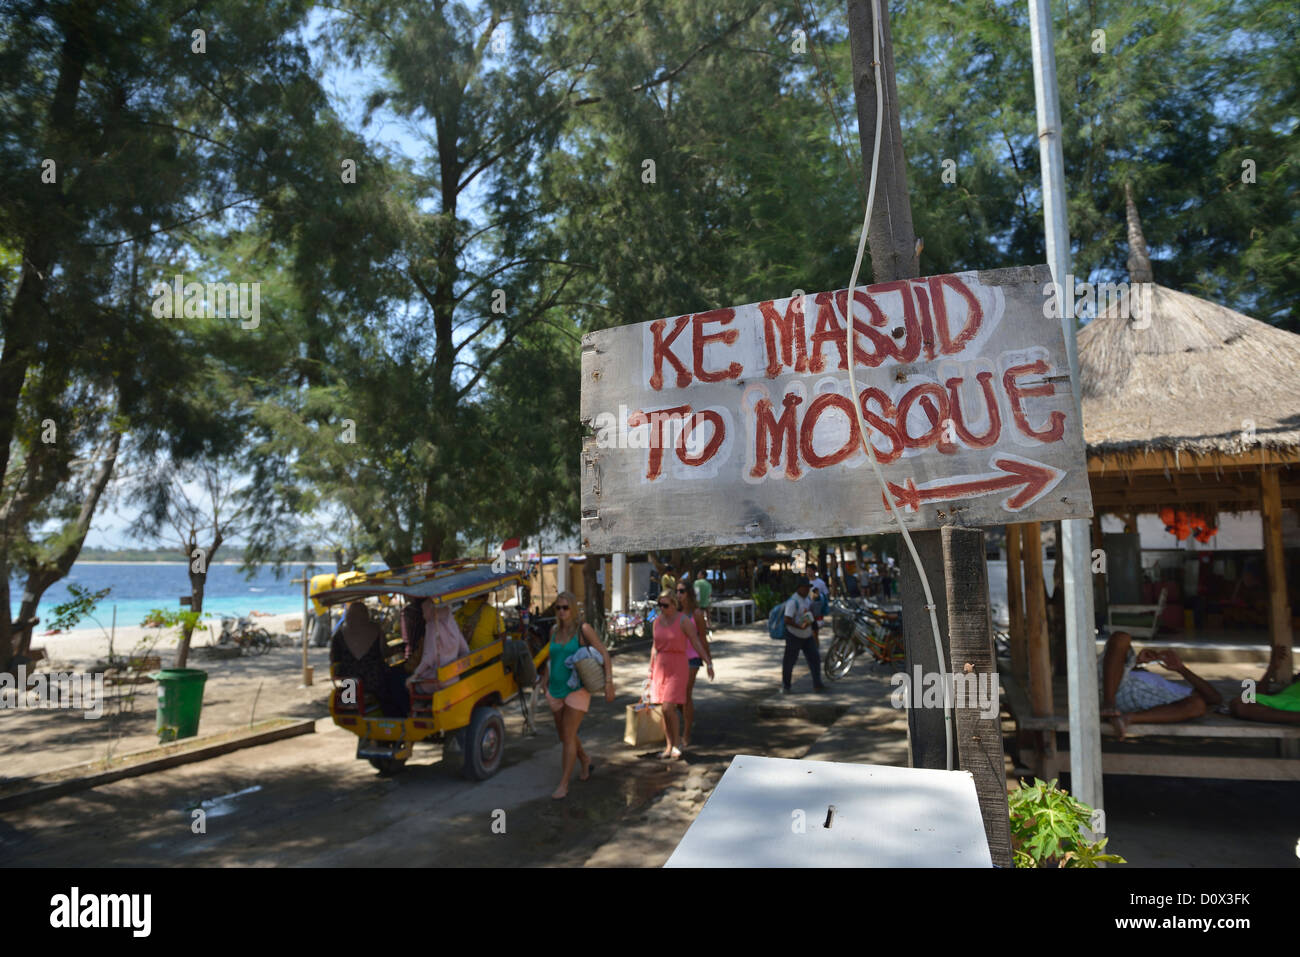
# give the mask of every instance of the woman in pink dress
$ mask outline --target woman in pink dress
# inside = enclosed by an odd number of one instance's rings
[[[712,670],[712,662],[708,650],[700,642],[696,628],[690,617],[680,611],[674,593],[666,590],[658,599],[659,613],[654,622],[650,694],[652,703],[662,706],[667,740],[665,749],[660,758],[676,760],[682,756],[678,743],[677,705],[685,705],[690,673],[687,655],[688,643]]]

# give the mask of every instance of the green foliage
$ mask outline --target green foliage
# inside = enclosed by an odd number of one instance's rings
[[[1017,868],[1051,867],[1095,867],[1100,863],[1127,863],[1121,856],[1104,853],[1108,838],[1089,842],[1080,833],[1090,827],[1093,809],[1070,796],[1068,792],[1057,787],[1057,781],[1045,782],[1035,777],[1033,787],[1026,786],[1024,782],[1008,798],[1014,863]]]
[[[98,603],[111,593],[111,588],[105,588],[94,592],[74,582],[69,582],[67,589],[71,597],[69,601],[56,605],[52,610],[51,628],[60,631],[66,631],[75,628],[79,622],[92,616]]]
[[[1158,283],[1229,305],[1263,320],[1300,332],[1300,155],[1297,22],[1291,5],[1279,0],[1189,0],[1176,6],[1108,0],[1079,4],[1052,3],[1074,274],[1098,281],[1127,280],[1124,182],[1131,179]],[[962,0],[953,3],[909,4],[891,17],[911,197],[917,234],[925,239],[921,274],[1042,262],[1044,254],[1039,160],[1027,7],[1016,0]],[[1243,160],[1257,165],[1256,183],[1243,183]],[[955,161],[955,183],[942,180],[943,160]],[[844,60],[848,52],[835,46],[831,55]]]
[[[72,567],[122,447],[144,457],[166,452],[176,459],[248,445],[240,429],[255,376],[231,373],[231,358],[253,354],[274,323],[264,314],[260,331],[241,328],[237,317],[219,320],[240,348],[223,351],[214,330],[218,320],[162,309],[154,284],[184,273],[187,281],[260,281],[262,276],[225,272],[208,234],[227,229],[238,235],[254,211],[281,234],[297,227],[301,184],[313,181],[310,167],[340,153],[323,134],[325,107],[300,33],[310,4],[296,0],[269,0],[252,11],[230,0],[196,5],[174,1],[54,5],[20,0],[6,4],[0,29],[0,204],[0,328],[5,359],[0,390],[0,511],[7,517],[0,541],[0,600],[7,601],[12,569],[27,573],[22,616],[32,615],[41,595]],[[191,33],[201,28],[207,37],[207,52],[193,51]],[[0,626],[0,657],[8,652],[9,628]],[[46,438],[46,422],[57,430],[57,439]]]
[[[762,618],[768,615],[774,606],[781,601],[781,597],[775,588],[768,585],[757,585],[752,589],[751,596],[755,603],[757,617]]]
[[[154,608],[148,611],[140,623],[140,627],[155,628],[178,628],[181,634],[192,631],[204,617],[209,617],[202,613],[187,610]]]

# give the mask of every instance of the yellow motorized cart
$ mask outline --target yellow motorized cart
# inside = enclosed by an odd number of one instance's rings
[[[406,606],[422,607],[425,601],[451,609],[480,596],[496,597],[527,584],[521,571],[474,560],[435,563],[359,576],[313,596],[325,607],[363,602],[370,622],[378,627],[378,650],[372,644],[361,656],[345,647],[342,622],[331,642],[331,716],[336,724],[358,736],[357,758],[369,760],[383,775],[401,770],[417,741],[454,739],[460,746],[466,776],[479,781],[490,777],[499,769],[504,748],[505,724],[500,708],[517,696],[527,728],[533,726],[528,692],[536,689],[538,671],[549,651],[544,645],[534,655],[521,633],[502,633],[494,641],[452,661],[437,662],[436,680],[412,681],[410,676],[427,656],[423,654],[423,627],[412,628],[409,622],[423,620]],[[404,614],[408,623],[403,635]]]

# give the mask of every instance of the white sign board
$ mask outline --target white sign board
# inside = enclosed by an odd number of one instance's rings
[[[847,290],[767,301],[603,330],[584,337],[581,415],[588,432],[583,450],[582,533],[584,549],[598,553],[876,533],[896,527],[863,449],[848,380],[845,343]],[[912,529],[1090,517],[1092,512],[1081,432],[1060,322],[1048,304],[1052,284],[1047,266],[953,274],[879,284],[855,290],[853,312],[856,396],[892,496]]]
[[[989,867],[993,866],[971,772],[907,768],[736,755],[665,867]]]

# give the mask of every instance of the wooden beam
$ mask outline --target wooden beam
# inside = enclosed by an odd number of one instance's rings
[[[1025,570],[1026,631],[1028,658],[1028,688],[1031,708],[1036,718],[1054,715],[1050,650],[1046,613],[1046,598],[1043,570],[1041,527],[1039,523],[1024,523],[1022,527],[1022,554]],[[1039,732],[1040,745],[1038,751],[1040,763],[1035,772],[1046,781],[1058,775],[1059,764],[1057,759],[1055,733],[1051,731]]]
[[[993,863],[1004,867],[1012,864],[1007,787],[999,710],[995,705],[992,716],[985,716],[979,703],[981,689],[992,695],[996,706],[997,664],[991,635],[984,530],[945,526],[941,531],[946,578],[950,674],[963,683],[963,693],[954,700],[956,768],[970,772],[974,779],[981,813]]]
[[[1009,636],[1012,673],[1023,687],[1028,682],[1026,629],[1021,560],[1021,532],[1019,524],[1008,524],[1006,528],[1007,540],[1007,573]]]
[[[1212,778],[1234,780],[1257,780],[1300,781],[1300,761],[1274,758],[1225,757],[1171,754],[1142,754],[1107,752],[1103,754],[1103,773],[1108,774],[1155,776]],[[1068,757],[1068,752],[1060,752],[1058,757]]]
[[[1267,469],[1260,472],[1260,494],[1262,527],[1268,590],[1268,613],[1270,640],[1278,669],[1274,678],[1285,685],[1293,673],[1293,642],[1282,539],[1282,508],[1277,470]]]
[[[1094,514],[1091,525],[1091,533],[1092,551],[1102,550],[1103,554],[1102,570],[1093,574],[1094,604],[1094,614],[1099,615],[1104,615],[1109,604],[1109,585],[1104,556],[1102,521],[1102,514],[1094,505]]]
[[[1090,453],[1088,457],[1088,471],[1090,475],[1123,472],[1159,472],[1197,469],[1227,469],[1258,468],[1262,466],[1300,464],[1300,448],[1286,450],[1266,449],[1260,448],[1237,454],[1215,452],[1198,453],[1186,451],[1176,453],[1168,450]]]

